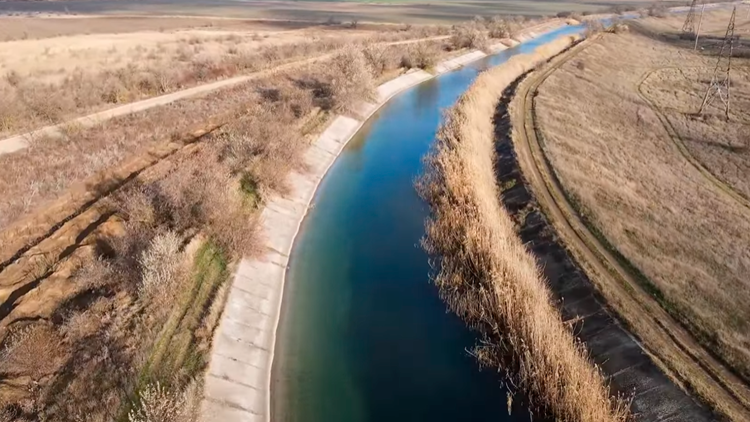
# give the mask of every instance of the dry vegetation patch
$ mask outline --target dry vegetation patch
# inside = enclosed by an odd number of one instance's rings
[[[482,74],[447,116],[447,120],[439,131],[436,148],[429,157],[427,174],[420,184],[420,191],[431,206],[432,216],[427,224],[426,249],[440,258],[439,270],[435,282],[451,309],[484,334],[485,340],[474,352],[485,365],[500,365],[529,396],[532,405],[543,414],[552,415],[558,420],[581,421],[619,421],[627,419],[627,410],[623,403],[609,397],[609,392],[599,371],[588,359],[585,349],[563,324],[535,260],[516,235],[514,222],[501,204],[494,169],[494,137],[493,118],[497,104],[504,90],[526,71],[569,46],[571,39],[562,39],[533,54],[515,57],[505,64]]]
[[[19,40],[0,44],[0,132],[0,137],[46,125],[59,123],[85,113],[158,95],[216,80],[271,68],[286,63],[330,53],[351,44],[363,46],[377,42],[391,42],[447,34],[448,27],[424,26],[402,29],[394,26],[385,32],[324,27],[287,31],[246,31],[188,30],[168,32],[140,32],[125,34],[82,35],[34,40]]]
[[[3,233],[14,233],[16,224],[52,234],[0,268],[0,347],[4,358],[0,367],[0,406],[12,420],[187,421],[192,419],[201,393],[199,382],[227,291],[225,284],[234,259],[257,252],[256,221],[265,197],[285,190],[284,176],[292,169],[304,171],[300,156],[333,112],[350,114],[357,103],[373,97],[376,78],[399,69],[410,49],[385,50],[377,61],[352,46],[323,62],[259,79],[224,92],[115,120],[96,128],[67,132],[65,139],[41,141],[21,153],[1,156],[3,177],[13,182],[3,185]],[[175,149],[155,164],[147,164],[106,197],[95,197],[59,229],[55,220],[36,221],[18,218],[38,207],[41,216],[47,206],[59,208],[55,198],[75,186],[96,193],[98,188],[79,184],[109,167],[121,165],[123,159],[149,147],[158,150],[165,144]],[[224,118],[226,124],[191,142],[171,143],[170,138],[196,120],[205,121]],[[60,202],[75,200],[64,195]]]
[[[645,288],[670,314],[687,327],[706,348],[729,364],[746,382],[750,379],[750,307],[750,289],[746,277],[750,268],[750,226],[747,208],[713,184],[688,162],[675,145],[653,109],[640,95],[638,88],[644,77],[656,70],[644,83],[646,93],[669,118],[684,136],[694,136],[692,151],[717,143],[742,136],[745,116],[729,123],[721,122],[714,116],[700,119],[684,114],[696,110],[713,66],[713,60],[640,35],[608,35],[551,75],[541,87],[535,104],[545,141],[545,152],[570,199],[590,226],[633,266]],[[717,396],[700,381],[706,374],[693,374],[677,360],[669,362],[694,389],[733,418],[742,418],[739,413],[713,401]],[[748,403],[742,386],[732,385],[741,402]],[[744,163],[745,153],[740,149],[732,159]],[[659,344],[645,345],[659,351]],[[747,66],[740,60],[736,60],[737,67]],[[685,72],[675,71],[675,67],[685,68]]]
[[[721,180],[727,183],[746,198],[750,198],[750,181],[747,177],[750,173],[750,111],[750,70],[750,60],[736,60],[731,74],[731,107],[729,120],[724,118],[723,103],[716,98],[705,115],[701,116],[695,115],[705,92],[710,82],[710,71],[716,59],[710,56],[702,59],[694,58],[695,65],[685,69],[675,68],[663,68],[650,73],[641,85],[642,92],[662,111],[675,131],[679,139],[699,162]]]
[[[248,106],[248,102],[289,104],[298,118],[318,124],[328,113],[345,109],[356,99],[367,98],[366,92],[373,87],[373,82],[385,75],[392,76],[404,70],[404,65],[431,65],[446,51],[440,42],[423,45],[389,46],[370,45],[364,51],[364,58],[357,54],[353,60],[328,61],[254,81],[210,95],[181,101],[171,105],[112,120],[96,127],[85,129],[70,127],[63,138],[35,139],[29,148],[15,153],[0,156],[0,176],[5,182],[0,187],[0,229],[5,229],[21,217],[63,194],[76,182],[80,182],[136,153],[158,146],[197,122],[240,114],[251,108],[256,120],[275,119],[263,106]],[[284,169],[269,168],[267,172],[259,171],[259,177],[279,179]],[[288,131],[289,127],[277,126],[276,133]]]
[[[50,38],[78,35],[105,34],[122,34],[149,31],[162,33],[190,29],[225,31],[274,31],[300,29],[317,25],[309,22],[266,21],[228,18],[194,17],[181,16],[177,17],[152,15],[128,16],[64,15],[0,15],[0,41],[7,41]]]

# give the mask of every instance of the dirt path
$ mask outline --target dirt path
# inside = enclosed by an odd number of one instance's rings
[[[306,59],[296,61],[281,65],[274,68],[205,84],[163,95],[138,101],[95,113],[58,124],[48,126],[23,134],[0,140],[0,155],[10,153],[27,148],[32,140],[47,136],[59,136],[65,128],[71,125],[83,127],[90,127],[114,118],[169,104],[176,101],[207,93],[281,72],[327,59],[333,56],[334,52]],[[382,43],[383,46],[405,45],[424,42],[444,40],[451,37],[447,35],[433,37]]]
[[[519,87],[515,94],[515,107],[521,108],[514,123],[518,133],[514,133],[514,142],[520,165],[540,205],[579,264],[583,266],[607,301],[627,323],[632,333],[638,337],[655,362],[675,381],[685,389],[696,393],[718,412],[738,421],[750,421],[750,388],[728,368],[700,344],[684,327],[671,317],[643,287],[632,267],[626,262],[621,261],[581,218],[569,201],[542,149],[543,130],[537,126],[534,100],[539,86],[557,69],[598,39],[580,44],[558,57],[540,70],[532,73]]]

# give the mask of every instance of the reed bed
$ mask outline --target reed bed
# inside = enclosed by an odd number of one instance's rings
[[[438,133],[436,145],[427,159],[427,172],[418,184],[420,192],[430,205],[432,214],[427,222],[424,246],[429,253],[439,258],[439,270],[434,280],[450,309],[483,334],[484,339],[474,352],[481,364],[503,368],[512,383],[524,393],[536,413],[552,416],[559,421],[603,422],[629,420],[628,404],[620,398],[610,396],[608,387],[599,369],[590,361],[585,347],[564,325],[536,261],[515,233],[514,223],[500,202],[500,191],[495,178],[494,128],[493,117],[502,93],[513,81],[538,64],[558,54],[574,42],[574,38],[568,37],[546,45],[533,53],[514,57],[505,64],[483,73],[450,111]]]

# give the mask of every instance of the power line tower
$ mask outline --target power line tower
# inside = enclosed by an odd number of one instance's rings
[[[684,38],[693,38],[695,33],[695,10],[698,0],[692,0],[687,16],[682,28],[681,37]]]
[[[702,115],[706,108],[718,97],[724,105],[724,112],[727,119],[729,118],[730,102],[730,82],[731,60],[733,52],[736,6],[733,10],[719,54],[710,84],[704,96],[699,112]]]
[[[700,31],[701,29],[703,16],[705,11],[706,3],[705,5],[705,0],[703,0],[702,3],[702,7],[699,20],[698,25],[697,31],[695,33],[694,50],[697,50]]]

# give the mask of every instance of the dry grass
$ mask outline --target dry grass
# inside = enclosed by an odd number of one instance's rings
[[[60,123],[80,115],[222,79],[272,68],[280,65],[330,53],[349,45],[362,49],[377,43],[390,43],[421,38],[450,35],[450,45],[453,50],[472,48],[487,50],[488,36],[504,38],[539,21],[494,17],[452,26],[380,26],[375,30],[364,30],[357,26],[344,28],[339,25],[284,31],[221,31],[210,29],[163,33],[138,32],[127,34],[85,35],[37,40],[24,40],[5,43],[0,56],[0,138],[45,126]],[[403,56],[417,58],[413,64],[417,67],[429,67],[434,60],[433,47],[419,47],[410,45],[405,49],[414,50]]]
[[[275,46],[253,50],[236,49],[221,55],[201,55],[199,45],[194,47],[187,44],[174,57],[154,63],[132,64],[112,70],[108,69],[93,73],[82,70],[75,70],[59,82],[46,82],[33,78],[26,78],[10,72],[0,84],[0,95],[3,99],[0,105],[0,134],[8,134],[32,129],[40,126],[59,123],[73,117],[105,107],[125,103],[182,89],[215,80],[266,69],[284,63],[336,50],[347,43],[342,40],[327,40]]]
[[[202,17],[138,16],[69,16],[62,16],[11,17],[5,16],[0,16],[0,41],[7,41],[71,36],[76,35],[113,34],[123,34],[148,31],[161,33],[191,29],[197,29],[207,31],[275,31],[306,28],[315,25],[315,23],[229,19]]]
[[[710,71],[714,65],[714,59],[709,57],[703,60],[694,58],[695,65],[682,69],[660,69],[651,74],[643,83],[642,88],[644,92],[666,116],[691,154],[721,180],[727,183],[746,198],[750,198],[750,153],[750,81],[750,60],[735,61],[731,79],[732,98],[730,120],[724,119],[722,102],[717,98],[704,116],[695,116],[704,93],[709,86],[710,78]]]
[[[532,404],[541,413],[554,416],[555,420],[576,421],[621,421],[627,419],[627,407],[619,400],[610,398],[608,389],[600,372],[589,360],[585,349],[562,322],[535,260],[516,235],[514,223],[500,201],[500,191],[495,179],[493,115],[500,97],[510,83],[532,67],[564,49],[571,41],[565,38],[530,55],[513,57],[508,63],[482,74],[447,115],[447,120],[440,130],[435,150],[428,159],[428,171],[420,186],[421,193],[431,206],[432,216],[427,225],[426,249],[440,258],[440,271],[435,280],[442,296],[452,309],[485,335],[485,343],[475,351],[482,362],[502,367],[528,396]]]
[[[393,28],[388,31],[377,32],[358,30],[330,30],[324,29],[267,33],[194,31],[194,35],[178,33],[170,34],[152,34],[110,35],[112,48],[105,50],[107,43],[94,36],[80,36],[62,40],[21,41],[9,43],[9,52],[0,58],[0,136],[26,131],[46,125],[56,124],[89,112],[175,91],[212,81],[271,68],[283,64],[329,53],[350,45],[364,46],[379,42],[392,42],[443,34],[448,28],[419,26],[404,31]],[[31,61],[26,54],[35,54]],[[51,46],[42,47],[45,42]]]
[[[197,144],[189,145],[146,171],[98,204],[119,229],[108,236],[93,234],[93,259],[82,259],[71,268],[69,259],[46,267],[29,292],[15,299],[0,327],[0,341],[4,356],[0,370],[0,407],[16,419],[76,420],[187,421],[196,413],[188,403],[200,399],[200,386],[193,386],[206,365],[212,337],[226,297],[229,262],[257,251],[259,243],[256,237],[257,217],[265,197],[285,190],[284,177],[292,169],[303,170],[300,156],[331,111],[352,109],[355,102],[371,97],[375,72],[362,52],[349,48],[329,60],[304,69],[276,75],[209,97],[143,113],[95,129],[69,132],[68,139],[36,146],[49,148],[4,156],[6,175],[15,175],[15,183],[3,187],[10,197],[23,195],[24,187],[37,183],[39,173],[62,179],[61,192],[84,176],[103,169],[100,160],[80,171],[81,152],[113,154],[110,167],[138,149],[161,142],[193,120],[207,120],[218,112],[234,117],[232,121]],[[43,301],[53,316],[39,315],[40,323],[28,314],[30,300]],[[30,159],[36,166],[36,175],[20,171],[29,164]],[[162,131],[158,140],[143,131],[154,127]],[[30,201],[9,201],[8,210]],[[0,275],[1,286],[16,282]],[[55,283],[72,286],[60,291]]]
[[[670,37],[680,34],[685,18],[685,14],[665,14],[666,11],[657,7],[655,13],[644,13],[649,17],[638,22],[654,31]],[[724,36],[729,18],[732,10],[728,8],[713,10],[705,10],[701,21],[699,7],[696,17],[696,27],[699,19],[701,22],[701,35],[709,37]],[[737,10],[735,33],[737,35],[745,37],[750,33],[750,22],[747,18],[748,7],[740,5]]]
[[[662,108],[684,137],[693,136],[691,150],[708,163],[717,162],[723,155],[712,154],[719,137],[726,139],[744,132],[738,109],[737,122],[726,124],[715,118],[695,119],[684,114],[689,109],[696,110],[705,85],[704,78],[713,68],[712,59],[637,35],[607,36],[553,74],[541,87],[537,101],[538,118],[545,135],[545,151],[569,196],[587,222],[640,273],[643,286],[667,311],[688,328],[707,349],[727,362],[747,382],[750,378],[750,287],[746,276],[750,270],[750,228],[748,209],[711,183],[681,155],[649,104],[638,95],[640,79],[657,69],[657,74],[645,82],[645,92]],[[722,392],[715,392],[703,381],[707,375],[690,360],[685,362],[671,354],[671,343],[654,340],[645,343],[666,365],[717,409],[740,421],[743,417],[720,399]],[[641,309],[618,309],[643,338],[656,339]],[[677,66],[699,70],[701,82],[694,82],[691,71],[681,74],[671,69]],[[732,152],[734,163],[745,163],[744,151]],[[617,306],[617,298],[607,297]],[[720,167],[710,167],[721,174]],[[747,66],[738,60],[734,65]]]
[[[244,128],[236,127],[237,134],[244,135],[248,144],[238,143],[237,147],[253,151],[259,148],[275,148],[269,153],[280,154],[291,153],[290,145],[299,145],[292,139],[295,135],[288,126],[267,124],[279,120],[273,114],[276,110],[263,104],[284,104],[295,119],[310,118],[312,122],[324,118],[330,111],[347,109],[355,99],[367,97],[372,86],[370,81],[402,71],[404,65],[431,66],[440,55],[447,54],[441,42],[430,42],[425,45],[380,46],[371,45],[364,49],[365,60],[350,60],[352,51],[342,60],[332,59],[300,69],[264,78],[202,97],[189,99],[126,117],[115,119],[96,127],[84,129],[71,127],[63,138],[36,139],[28,149],[0,157],[0,178],[6,182],[0,185],[0,230],[8,228],[15,221],[63,194],[72,186],[120,162],[125,158],[160,144],[191,126],[193,122],[242,113],[248,121]],[[266,160],[254,160],[249,166],[256,166],[255,177],[264,178],[267,186],[278,187],[281,176],[290,166],[265,166]],[[278,144],[266,144],[264,139],[279,139]],[[346,70],[347,78],[337,77]],[[259,127],[257,132],[249,128]]]

